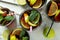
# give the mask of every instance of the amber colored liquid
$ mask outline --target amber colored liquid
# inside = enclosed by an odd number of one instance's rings
[[[60,12],[59,15],[55,17],[55,21],[60,21]]]

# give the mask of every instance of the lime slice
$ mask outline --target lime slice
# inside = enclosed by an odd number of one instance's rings
[[[20,5],[25,5],[26,4],[26,0],[17,0],[17,3]]]
[[[27,24],[25,24],[21,19],[21,24],[24,28],[29,29],[31,27]]]
[[[46,34],[49,29],[49,27],[46,27],[43,32],[44,37],[48,38],[54,38],[55,34],[55,32],[52,28],[50,31],[48,36],[46,37]]]
[[[3,14],[4,12],[0,10],[0,14]]]
[[[20,33],[22,29],[19,28],[15,29],[12,33],[12,35],[20,35]]]
[[[28,20],[28,24],[34,27],[38,25],[34,24],[29,21]]]
[[[55,21],[60,22],[60,10],[57,10],[56,13],[55,18],[54,16]]]
[[[27,13],[24,13],[24,17],[26,24],[29,20],[29,17]]]
[[[3,33],[3,36],[4,40],[8,40],[9,32],[9,30],[5,30]]]
[[[37,0],[30,0],[30,5],[34,5],[35,4]]]
[[[57,10],[56,13],[55,17],[59,15],[60,11],[60,10]]]
[[[42,3],[42,0],[37,0],[35,4],[34,3],[33,8],[37,8],[41,7]]]
[[[10,38],[10,40],[17,40],[17,39],[15,35],[11,35]]]

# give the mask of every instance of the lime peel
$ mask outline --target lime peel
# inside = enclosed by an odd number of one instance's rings
[[[21,20],[21,24],[24,28],[29,29],[31,27],[26,27]]]
[[[29,21],[28,20],[28,24],[34,27],[34,26],[38,26],[37,25],[32,23]]]

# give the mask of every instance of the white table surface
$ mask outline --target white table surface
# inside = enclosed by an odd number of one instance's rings
[[[48,18],[47,17],[46,13],[45,12],[45,7],[47,6],[44,6],[43,9],[40,10],[41,12],[42,17],[43,21],[40,27],[38,27],[31,32],[28,31],[28,32],[30,36],[30,40],[49,40],[51,39],[48,39],[44,38],[43,34],[43,30],[45,26],[46,28],[45,24],[46,25],[50,26],[51,22],[52,21]],[[20,14],[27,8],[24,8],[20,6],[13,5],[1,2],[0,1],[0,6],[8,8],[11,10],[15,11],[16,13]],[[60,40],[60,23],[58,23],[54,22],[52,29],[53,28],[55,32],[55,37],[52,39],[51,40]],[[2,30],[3,32],[3,28],[1,26],[0,29],[0,35]],[[1,34],[0,36],[0,40],[4,40],[2,39],[1,38]],[[18,15],[17,17],[16,15],[17,19],[19,19]],[[10,0],[8,0],[8,1],[9,1]],[[48,1],[49,1],[50,0],[48,0]],[[18,22],[18,21],[17,20],[17,22]],[[19,23],[18,24],[19,26]],[[6,28],[4,28],[4,29],[5,29]]]

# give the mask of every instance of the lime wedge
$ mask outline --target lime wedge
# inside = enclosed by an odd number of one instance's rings
[[[0,10],[0,14],[3,14],[4,12]]]
[[[20,33],[22,29],[20,28],[15,29],[12,33],[12,35],[20,35]]]
[[[34,24],[29,21],[28,20],[28,24],[34,27],[38,25]]]
[[[55,17],[59,15],[60,11],[60,10],[57,10],[56,13]]]
[[[34,5],[35,4],[37,0],[30,0],[30,5]]]
[[[26,24],[29,20],[29,17],[27,13],[24,13],[24,17]]]
[[[2,35],[3,35],[4,40],[8,40],[9,30],[5,30]]]
[[[26,4],[26,0],[17,0],[17,3],[20,5],[25,5]]]
[[[24,28],[29,29],[31,27],[27,24],[28,25],[24,25],[24,23],[21,19],[21,24]]]
[[[37,8],[41,7],[42,4],[42,0],[37,0],[35,4],[34,6],[33,4],[33,8]]]
[[[17,39],[15,35],[11,35],[10,38],[10,40],[17,40]]]

